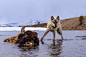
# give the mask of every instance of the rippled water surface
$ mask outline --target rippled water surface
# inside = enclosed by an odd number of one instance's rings
[[[44,42],[44,43],[43,45],[40,41],[39,46],[36,47],[31,49],[28,49],[28,47],[18,47],[18,44],[12,44],[4,42],[3,43],[4,39],[17,35],[19,32],[20,31],[0,31],[0,57],[86,57],[86,37],[79,37],[82,36],[86,36],[86,30],[63,30],[63,36],[64,40],[62,41],[60,41],[61,37],[61,36],[56,33],[55,42],[53,42],[53,36],[51,32],[49,32],[43,40]],[[40,39],[44,33],[46,31],[36,31],[38,34],[38,38]]]

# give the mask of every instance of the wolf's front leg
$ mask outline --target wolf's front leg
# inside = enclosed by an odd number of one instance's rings
[[[43,39],[49,31],[48,29],[47,29],[43,36],[40,40],[41,42]]]
[[[60,30],[60,34],[63,41],[62,30]]]
[[[53,41],[55,41],[55,31],[53,31]]]

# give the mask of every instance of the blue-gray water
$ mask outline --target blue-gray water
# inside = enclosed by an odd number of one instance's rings
[[[64,40],[63,41],[59,41],[60,38],[61,40],[61,36],[56,33],[55,43],[53,43],[53,36],[51,32],[49,32],[43,40],[44,42],[44,43],[43,45],[40,41],[39,45],[40,46],[38,46],[33,49],[28,50],[28,48],[26,47],[20,47],[22,48],[18,47],[18,44],[12,44],[4,42],[3,43],[4,39],[17,35],[19,32],[20,31],[0,31],[0,57],[86,57],[86,40],[84,39],[83,41],[83,38],[86,38],[86,37],[75,37],[78,36],[86,36],[86,30],[63,30],[63,36]],[[38,34],[38,38],[40,39],[44,33],[44,31],[36,31]]]

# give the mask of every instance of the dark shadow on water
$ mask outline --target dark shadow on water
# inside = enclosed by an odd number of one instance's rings
[[[56,39],[55,41],[66,41],[75,40],[73,39],[62,39],[64,40],[60,39]],[[54,40],[52,39],[46,39],[49,41],[50,40]]]
[[[81,40],[86,40],[86,36],[77,36],[75,37]]]
[[[86,36],[75,36],[78,37],[86,37]]]

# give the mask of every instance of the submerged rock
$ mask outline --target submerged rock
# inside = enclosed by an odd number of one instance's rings
[[[39,45],[39,40],[37,34],[38,36],[38,33],[33,31],[25,31],[24,33],[20,33],[15,36],[14,36],[10,38],[5,39],[4,42],[15,43],[19,43],[20,45],[27,46],[27,47],[30,46],[31,47],[32,46]]]

